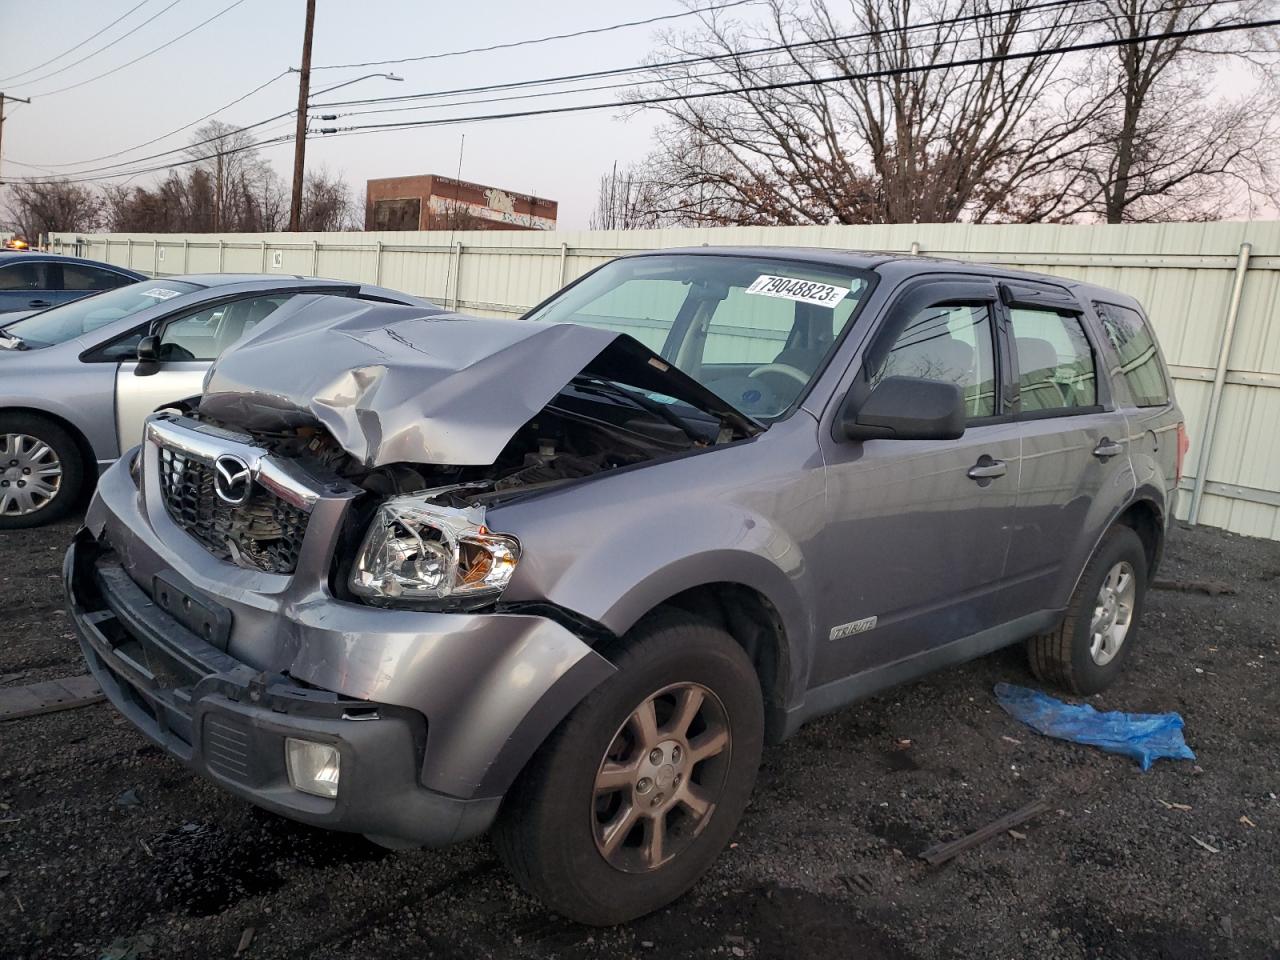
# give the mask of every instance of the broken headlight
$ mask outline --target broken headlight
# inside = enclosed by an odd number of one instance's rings
[[[428,500],[439,491],[421,494],[397,497],[385,501],[376,513],[352,567],[349,584],[354,595],[376,605],[412,605],[437,608],[466,609],[494,602],[510,581],[519,558],[520,544],[514,537],[490,532],[484,524],[483,507],[459,509],[433,503]]]

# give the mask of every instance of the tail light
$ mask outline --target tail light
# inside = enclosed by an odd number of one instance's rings
[[[1183,476],[1185,458],[1190,446],[1190,441],[1184,422],[1179,422],[1177,426],[1177,449],[1175,467],[1175,483],[1179,483]]]

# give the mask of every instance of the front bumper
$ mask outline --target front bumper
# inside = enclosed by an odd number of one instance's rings
[[[289,481],[310,497],[310,515],[293,574],[249,570],[215,556],[168,516],[159,486],[159,449],[150,431],[143,447],[141,491],[130,475],[128,455],[103,474],[66,564],[66,594],[89,665],[113,703],[156,743],[240,797],[290,817],[399,844],[436,845],[475,835],[490,823],[506,790],[550,732],[590,692],[616,669],[567,628],[547,617],[514,613],[444,613],[370,607],[336,598],[328,584],[352,492],[341,485],[325,485],[300,474]],[[310,797],[288,786],[283,741],[286,736],[337,743],[342,771],[337,800]],[[200,435],[202,447],[223,442],[218,433]],[[191,599],[192,609],[173,605],[180,598]],[[281,480],[263,470],[264,484]]]
[[[387,845],[444,845],[480,834],[491,824],[502,798],[461,799],[425,789],[418,780],[428,732],[423,715],[407,708],[353,699],[293,682],[282,674],[270,675],[238,661],[195,634],[156,604],[132,581],[112,553],[81,530],[67,553],[63,571],[70,612],[89,668],[114,706],[149,739],[193,770],[247,801],[286,817],[327,828],[364,834]],[[290,785],[285,765],[286,736],[334,744],[341,757],[341,780],[336,800],[303,794]]]

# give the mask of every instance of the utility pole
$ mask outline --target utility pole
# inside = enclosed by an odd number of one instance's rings
[[[306,15],[300,75],[295,142],[295,150],[291,205],[288,230],[296,232],[300,229],[300,225],[305,163],[305,143],[312,44],[315,10],[315,0],[306,0]]]
[[[4,108],[6,100],[28,104],[31,102],[29,98],[25,99],[4,94],[0,91],[0,160],[2,160],[2,139],[4,119]],[[0,176],[0,185],[3,185],[3,180]]]

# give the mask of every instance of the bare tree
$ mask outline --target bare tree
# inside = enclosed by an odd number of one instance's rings
[[[278,175],[259,154],[249,131],[215,120],[201,126],[194,133],[187,154],[194,162],[192,169],[207,176],[210,187],[210,209],[196,214],[208,218],[209,228],[214,231],[254,231],[279,229],[287,212],[287,201]]]
[[[1082,214],[1112,223],[1217,219],[1235,212],[1251,212],[1255,199],[1275,199],[1280,131],[1274,35],[1243,32],[1167,38],[1100,51],[1089,63],[1100,104],[1092,122],[1090,144],[1074,158],[1078,169],[1066,202],[1069,214]],[[1121,40],[1194,28],[1248,22],[1275,16],[1276,0],[1247,0],[1209,4],[1193,0],[1098,0],[1089,6],[1104,37]],[[1223,76],[1236,91],[1234,95],[1215,94]]]
[[[1078,145],[1094,107],[1062,72],[1060,55],[1005,61],[1003,54],[1073,42],[1084,29],[1069,8],[1000,7],[986,0],[853,0],[847,19],[839,19],[824,0],[805,8],[786,0],[769,0],[770,19],[764,32],[708,14],[694,37],[668,38],[664,57],[716,56],[716,70],[704,63],[659,70],[655,90],[678,94],[716,91],[720,96],[675,101],[660,106],[667,119],[645,173],[662,186],[660,215],[679,222],[792,223],[932,222],[999,219],[1012,198],[1056,168]],[[787,48],[770,55],[744,55],[741,50],[785,43]],[[745,90],[802,81],[825,81],[819,84]],[[992,57],[988,63],[959,62]]]
[[[663,205],[657,194],[663,185],[651,180],[646,180],[636,167],[630,167],[619,173],[616,161],[610,173],[600,177],[596,207],[591,215],[589,225],[592,230],[618,230],[654,228],[662,225],[662,218],[655,210]]]
[[[300,227],[303,231],[335,231],[359,229],[355,217],[356,204],[346,181],[340,174],[331,174],[323,168],[308,172],[304,183]]]
[[[102,201],[90,188],[63,180],[47,182],[15,182],[11,184],[6,206],[6,219],[12,231],[34,242],[40,235],[54,232],[76,232],[91,231],[99,225],[102,212]]]

